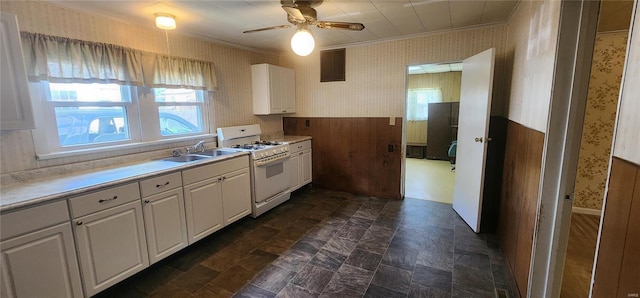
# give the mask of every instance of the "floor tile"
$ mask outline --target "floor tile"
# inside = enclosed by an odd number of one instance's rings
[[[364,296],[364,297],[369,298],[396,298],[407,297],[407,294],[398,292],[373,284],[368,287],[368,288]]]
[[[276,294],[261,288],[255,286],[250,284],[244,287],[233,296],[235,298],[272,298],[276,296]]]
[[[377,285],[402,293],[407,294],[411,283],[412,271],[410,271],[394,267],[381,264],[376,271],[371,283]]]
[[[222,272],[215,278],[204,287],[206,287],[215,290],[222,288],[233,293],[234,293],[240,289],[251,280],[252,280],[258,272],[251,271],[237,265],[230,268],[226,271]]]
[[[491,266],[488,255],[473,252],[469,252],[462,250],[456,250],[454,253],[454,264],[463,266],[487,272],[491,272]]]
[[[287,269],[291,270],[296,272],[301,269],[313,258],[314,254],[303,251],[297,250],[292,249],[282,254],[279,258],[275,260],[272,264]]]
[[[325,245],[326,241],[310,238],[307,237],[302,239],[292,246],[292,249],[297,250],[303,251],[311,254],[315,254],[316,253]]]
[[[355,249],[347,259],[344,263],[353,266],[372,271],[376,270],[382,258],[382,255],[376,253]]]
[[[333,277],[329,283],[325,288],[322,294],[334,294],[353,295],[353,293],[364,294],[373,276],[373,272],[364,269],[343,264]]]
[[[348,240],[348,239],[338,237],[334,237],[326,243],[323,247],[323,249],[336,252],[345,255],[349,255],[354,250],[357,245],[357,242]]]
[[[270,265],[256,277],[252,280],[251,284],[267,290],[273,293],[278,293],[296,274],[295,272],[287,269],[272,265]]]
[[[390,248],[386,252],[381,262],[383,264],[407,270],[413,271],[416,264],[419,252],[418,250],[406,249],[402,250]]]
[[[412,282],[428,287],[434,288],[444,292],[451,293],[452,281],[452,272],[424,266],[417,265],[415,269]]]
[[[307,290],[312,293],[320,294],[325,287],[329,282],[333,276],[335,272],[309,264],[300,270],[293,280],[291,280],[291,284],[295,285],[299,287]]]
[[[459,265],[454,265],[453,276],[453,280],[454,288],[464,289],[465,291],[469,291],[469,289],[473,289],[480,290],[477,292],[493,292],[495,286],[493,280],[492,273],[490,272],[479,270],[474,269]]]
[[[278,298],[315,298],[319,296],[319,294],[310,291],[301,287],[294,285],[290,283],[284,288],[275,296]]]
[[[278,255],[263,251],[259,250],[254,250],[253,252],[246,256],[238,262],[238,266],[239,265],[246,269],[254,271],[260,271],[264,269],[275,260],[279,257]]]
[[[423,266],[430,267],[446,271],[452,271],[454,262],[453,257],[453,253],[424,250],[419,252],[417,260],[417,264]]]
[[[451,205],[415,199],[389,200],[326,190],[307,186],[293,193],[291,199],[257,218],[246,217],[95,296],[100,297],[237,297],[459,297],[489,297],[495,288],[505,289],[513,294],[515,286],[496,235],[474,233],[452,209]]]
[[[211,269],[200,265],[195,267],[189,271],[186,272],[176,278],[171,282],[172,284],[188,291],[192,293],[198,290],[217,276],[220,273]]]
[[[200,264],[206,267],[210,268],[219,272],[225,271],[232,267],[245,257],[243,255],[227,249],[224,249],[204,260]]]
[[[410,288],[408,296],[410,298],[447,298],[452,297],[450,293],[439,290],[435,288],[427,287],[419,284],[413,283]]]
[[[347,255],[344,255],[337,252],[321,249],[308,263],[313,265],[324,268],[331,271],[336,271],[340,268],[343,263],[347,258]]]
[[[346,223],[340,230],[339,229],[335,236],[348,239],[354,241],[358,241],[363,237],[367,230],[367,228],[358,226],[356,225],[351,225],[350,223]]]

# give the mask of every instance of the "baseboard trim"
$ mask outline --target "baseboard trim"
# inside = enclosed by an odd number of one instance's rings
[[[602,212],[602,210],[594,209],[579,207],[572,207],[572,213],[586,214],[591,215],[601,216]]]

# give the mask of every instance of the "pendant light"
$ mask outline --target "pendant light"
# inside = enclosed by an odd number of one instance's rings
[[[295,53],[300,56],[307,56],[313,51],[315,46],[315,42],[310,30],[306,27],[299,27],[296,32],[291,39],[291,47],[294,52]]]

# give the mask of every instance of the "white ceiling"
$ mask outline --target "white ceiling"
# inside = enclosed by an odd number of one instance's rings
[[[246,30],[272,26],[289,24],[286,20],[286,13],[281,7],[279,0],[245,0],[183,1],[169,0],[160,2],[148,0],[112,1],[87,0],[81,1],[53,0],[43,0],[56,5],[145,26],[153,26],[155,13],[169,13],[175,15],[177,20],[177,33],[200,37],[246,48],[275,52],[284,52],[289,50],[289,40],[295,31],[294,27],[245,34],[241,33]],[[347,46],[353,44],[395,39],[437,31],[506,22],[519,0],[498,1],[494,0],[473,0],[469,1],[455,0],[444,1],[440,0],[326,0],[315,8],[320,20],[364,23],[365,27],[364,31],[355,31],[312,28],[318,48],[331,48]]]

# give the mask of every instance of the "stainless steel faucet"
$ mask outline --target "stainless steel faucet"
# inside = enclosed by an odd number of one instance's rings
[[[205,150],[205,141],[203,140],[201,140],[193,146],[194,152],[199,152],[197,151],[204,152]]]

